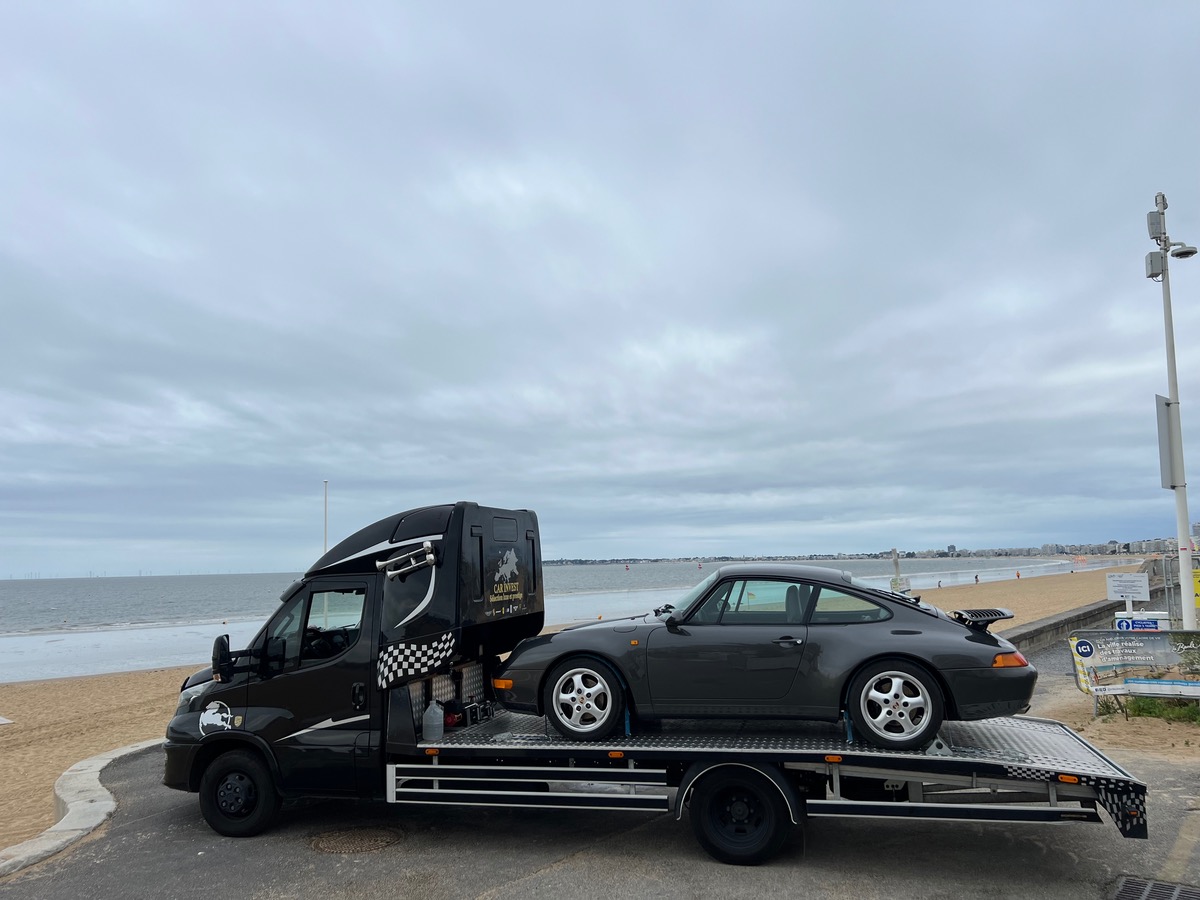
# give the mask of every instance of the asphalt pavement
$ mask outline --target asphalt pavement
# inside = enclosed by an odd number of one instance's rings
[[[224,896],[243,898],[423,898],[497,897],[610,898],[617,896],[720,898],[801,894],[814,897],[909,900],[957,898],[1114,898],[1160,881],[1200,885],[1200,764],[1179,764],[1114,751],[1111,758],[1148,783],[1150,840],[1126,840],[1112,824],[988,824],[813,818],[772,862],[752,869],[714,863],[695,842],[686,818],[677,823],[670,815],[599,812],[425,808],[350,801],[322,801],[285,806],[271,831],[252,839],[219,837],[202,821],[196,796],[162,787],[162,749],[154,747],[115,760],[102,771],[101,780],[118,802],[108,824],[62,853],[0,880],[2,898],[180,898]],[[1070,657],[1050,651],[1034,657],[1048,691],[1070,676]],[[1199,890],[1174,896],[1200,898]]]

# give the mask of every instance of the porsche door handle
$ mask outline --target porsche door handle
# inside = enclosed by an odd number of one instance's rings
[[[784,636],[780,638],[773,640],[772,643],[782,646],[799,646],[803,644],[803,639],[795,638],[788,636]]]

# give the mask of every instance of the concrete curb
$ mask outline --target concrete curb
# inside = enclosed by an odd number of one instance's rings
[[[61,775],[55,783],[56,809],[59,820],[39,836],[0,851],[0,876],[9,875],[61,851],[103,824],[116,809],[116,801],[100,782],[100,772],[109,763],[118,758],[162,744],[163,738],[156,738],[103,753],[77,763]]]

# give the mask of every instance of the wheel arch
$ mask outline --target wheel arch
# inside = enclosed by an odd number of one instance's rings
[[[956,702],[947,682],[938,668],[926,660],[911,653],[899,652],[888,652],[878,654],[862,661],[850,671],[842,686],[840,694],[840,711],[848,714],[850,703],[850,687],[858,676],[869,666],[892,660],[912,663],[919,666],[932,676],[941,694],[945,720],[958,720],[958,712]]]
[[[277,761],[269,746],[258,736],[247,733],[229,732],[200,744],[194,757],[188,777],[188,790],[193,793],[199,791],[204,773],[214,760],[226,753],[238,750],[247,750],[254,753],[263,761],[271,775],[276,790],[282,795],[280,773]]]
[[[777,767],[771,764],[757,764],[728,760],[693,762],[681,778],[674,802],[674,816],[677,821],[681,819],[685,803],[689,800],[695,785],[702,777],[722,769],[744,769],[764,776],[776,787],[784,801],[793,825],[803,824],[805,816],[805,805],[795,786],[788,781]]]

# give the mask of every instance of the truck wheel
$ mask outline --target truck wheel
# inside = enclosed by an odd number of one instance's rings
[[[622,686],[615,672],[605,663],[585,658],[567,659],[554,668],[545,684],[543,702],[547,717],[555,729],[568,738],[581,741],[600,741],[624,727],[625,699]]]
[[[757,865],[773,857],[787,840],[792,825],[784,799],[776,785],[760,773],[740,768],[719,769],[703,777],[693,790],[689,808],[689,815],[695,836],[707,853],[720,862],[741,865]]]
[[[880,660],[866,668],[852,680],[847,703],[851,720],[858,734],[868,742],[884,749],[905,750],[926,746],[935,739],[944,717],[944,705],[936,680],[925,668],[905,660]]]
[[[214,830],[223,835],[235,837],[244,837],[258,834],[268,827],[279,808],[280,800],[267,766],[255,753],[240,750],[225,753],[213,760],[202,776],[200,787],[200,805],[204,819]]]

